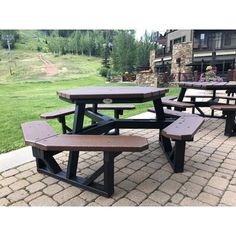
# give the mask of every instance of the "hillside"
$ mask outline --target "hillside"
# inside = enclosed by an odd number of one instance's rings
[[[12,61],[9,61],[7,50],[1,49],[0,52],[0,83],[24,82],[28,81],[33,82],[52,80],[58,80],[77,79],[86,76],[91,76],[93,75],[98,76],[98,70],[101,65],[101,59],[94,57],[71,55],[65,55],[57,57],[50,53],[41,53],[34,51],[19,49],[12,50]],[[55,66],[57,73],[53,74],[47,73],[47,66],[42,58],[48,62]],[[12,76],[10,73],[10,66],[12,71]]]

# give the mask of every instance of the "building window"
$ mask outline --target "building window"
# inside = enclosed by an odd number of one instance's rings
[[[174,44],[181,43],[181,37],[179,38],[174,39]]]
[[[221,49],[222,35],[222,33],[221,32],[217,32],[215,35],[215,48],[217,49]]]
[[[224,45],[228,46],[231,45],[231,33],[227,33],[225,34]]]
[[[200,48],[207,48],[207,38],[205,33],[201,33],[200,36]]]
[[[182,42],[185,42],[186,40],[186,36],[183,36],[182,38]]]

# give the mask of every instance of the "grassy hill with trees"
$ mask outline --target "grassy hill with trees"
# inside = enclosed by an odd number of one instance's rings
[[[106,83],[106,78],[102,77],[99,73],[103,65],[104,55],[106,47],[101,46],[105,41],[104,31],[77,31],[69,32],[59,31],[51,32],[34,30],[30,31],[13,31],[15,39],[11,43],[11,53],[9,54],[3,35],[11,32],[1,31],[0,64],[0,128],[1,132],[0,141],[0,154],[24,146],[20,124],[27,121],[34,120],[38,120],[41,113],[55,110],[64,107],[71,105],[58,99],[56,95],[56,91],[64,89],[75,88],[87,86],[123,86],[128,84],[114,84]],[[113,50],[107,55],[111,70],[115,70],[112,61],[112,56],[117,56],[117,63],[121,63],[119,58],[130,57],[127,47],[125,48],[126,54],[118,54],[118,50],[113,53],[115,46],[122,48],[129,40],[135,44],[137,43],[130,32],[118,31],[111,37],[114,37],[112,46]],[[94,49],[90,51],[84,45],[84,52],[79,45],[74,45],[75,49],[71,51],[68,47],[63,46],[65,42],[69,43],[74,38],[79,38],[79,34],[81,42],[87,45],[88,38],[93,36],[93,45],[97,45],[97,51]],[[147,103],[145,104],[137,104],[136,109],[125,113],[125,117],[137,114],[143,112],[153,104]],[[56,120],[48,122],[59,132],[61,132],[59,123]],[[56,67],[56,73],[52,75],[47,73],[47,65]],[[57,50],[49,48],[54,39],[57,46]],[[130,64],[120,70],[117,66],[117,72],[126,70]],[[72,125],[72,115],[69,119],[69,124]],[[176,93],[172,89],[171,94]],[[90,121],[86,119],[86,124]]]

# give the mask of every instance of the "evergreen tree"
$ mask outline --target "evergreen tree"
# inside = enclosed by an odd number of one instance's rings
[[[112,56],[113,62],[113,66],[114,70],[123,73],[127,71],[130,72],[133,70],[133,66],[135,65],[136,52],[136,48],[135,39],[133,31],[125,31],[123,30],[118,32],[118,34],[114,37],[113,46]]]

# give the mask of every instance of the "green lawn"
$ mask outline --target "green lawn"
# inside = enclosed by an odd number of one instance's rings
[[[56,58],[49,54],[47,58],[49,58],[55,62],[60,68],[65,67],[67,68],[66,72],[61,73],[55,77],[49,78],[41,73],[38,80],[36,75],[26,70],[27,66],[26,60],[22,61],[17,61],[17,64],[23,63],[15,71],[19,71],[20,76],[16,73],[15,75],[11,76],[0,77],[0,128],[1,132],[0,141],[0,153],[2,153],[19,148],[24,146],[20,124],[27,121],[38,120],[40,114],[48,111],[52,111],[62,107],[71,106],[71,104],[65,103],[57,98],[56,91],[64,89],[75,88],[89,86],[122,86],[128,84],[111,84],[105,83],[104,79],[98,75],[98,69],[100,65],[100,60],[96,58],[80,57],[76,56],[58,57]],[[144,104],[136,104],[136,109],[134,110],[125,112],[124,117],[135,115],[146,111],[153,104],[149,102]],[[56,120],[48,122],[59,132],[61,132],[59,123]],[[178,92],[178,88],[170,88],[169,95],[176,95]],[[28,59],[28,66],[34,64],[35,68],[38,62],[32,63]],[[68,124],[72,125],[72,116],[70,116]],[[0,71],[4,69],[2,63],[0,66]],[[33,71],[37,73],[38,69],[37,68]],[[22,67],[27,71],[24,73]],[[27,79],[22,75],[25,74],[28,79]],[[33,77],[29,77],[31,73]],[[87,119],[85,123],[89,123]]]

